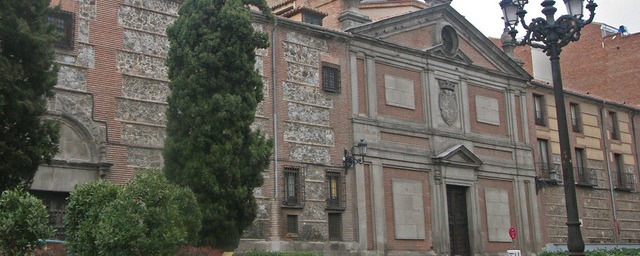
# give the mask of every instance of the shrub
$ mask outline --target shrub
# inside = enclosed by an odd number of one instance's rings
[[[54,229],[48,225],[48,213],[45,206],[41,200],[30,194],[22,188],[18,188],[11,190],[5,190],[0,197],[0,254],[13,255],[23,255],[27,252],[31,251],[37,247],[37,240],[53,236]]]
[[[255,251],[251,251],[246,253],[245,252],[244,256],[322,256],[322,254],[314,252],[296,252],[298,251],[292,252],[273,252]]]
[[[600,250],[588,251],[586,252],[586,256],[635,256],[640,255],[640,249],[629,249],[615,248],[617,249],[607,250]],[[541,256],[566,256],[569,254],[566,252],[543,252],[538,255]]]
[[[120,187],[112,183],[104,181],[98,181],[78,186],[72,193],[69,198],[65,220],[66,237],[67,237],[69,250],[80,255],[97,255],[97,251],[95,226],[99,221],[106,207],[117,198],[121,190]]]
[[[71,196],[69,204],[71,208],[66,220],[66,224],[75,226],[67,228],[72,230],[72,235],[68,236],[70,252],[81,255],[174,255],[178,248],[186,244],[195,242],[200,226],[200,214],[195,197],[191,191],[170,183],[159,171],[147,171],[139,174],[132,180],[122,187],[104,182],[98,182],[79,187]]]

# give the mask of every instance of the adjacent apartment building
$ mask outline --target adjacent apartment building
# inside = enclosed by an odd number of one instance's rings
[[[561,61],[567,118],[569,126],[572,162],[583,235],[587,248],[604,244],[640,244],[640,196],[638,192],[639,108],[638,94],[640,74],[636,64],[640,59],[637,51],[640,35],[621,32],[616,28],[603,24],[593,23],[583,29],[581,39],[563,48]],[[524,46],[515,48],[515,57],[523,62],[523,67],[532,74],[529,114],[532,146],[534,150],[534,160],[537,176],[537,192],[539,196],[541,221],[545,243],[566,243],[564,196],[556,111],[551,82],[551,70],[548,58],[542,51]]]
[[[253,26],[270,34],[270,48],[257,50],[256,67],[265,82],[265,101],[257,108],[255,126],[275,140],[271,166],[264,172],[265,184],[254,192],[259,204],[257,220],[245,235],[238,250],[316,250],[332,255],[496,255],[516,246],[526,254],[538,252],[547,242],[562,242],[560,227],[562,210],[550,211],[546,203],[561,203],[559,187],[544,182],[538,159],[539,139],[548,139],[548,164],[555,163],[553,126],[534,126],[536,95],[548,96],[545,87],[531,86],[529,74],[443,0],[411,1],[364,1],[348,0],[310,1],[292,0],[269,2],[278,18],[271,24],[256,12]],[[49,18],[66,37],[57,47],[57,63],[61,66],[55,93],[48,106],[48,118],[61,121],[61,150],[52,164],[40,167],[31,189],[45,200],[62,237],[65,199],[75,185],[101,179],[123,183],[137,172],[163,166],[162,150],[165,133],[168,81],[164,63],[169,46],[165,30],[177,17],[181,0],[52,0],[63,10]],[[637,172],[631,132],[635,130],[633,113],[615,104],[606,106],[607,118],[611,111],[617,113],[619,140],[608,147],[622,155],[623,173]],[[614,161],[616,155],[596,157],[594,127],[582,138],[586,168],[592,161],[602,167]],[[639,200],[632,191],[613,191],[619,206],[609,208],[621,219]],[[369,147],[363,163],[345,169],[342,158],[363,139]],[[586,188],[600,193],[584,198],[585,205],[598,205],[595,200],[607,200],[607,175],[596,176],[599,186]],[[582,107],[584,129],[599,124],[586,114],[600,111],[589,98]],[[552,106],[549,99],[543,105],[551,123]],[[509,236],[510,227],[518,231],[516,240]],[[585,221],[587,227],[602,227]],[[628,236],[639,236],[637,229]]]

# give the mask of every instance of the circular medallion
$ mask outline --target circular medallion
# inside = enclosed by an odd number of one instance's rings
[[[447,25],[442,28],[441,32],[442,42],[444,49],[449,53],[454,53],[457,51],[458,45],[458,38],[457,34],[455,30],[452,26],[448,25]]]

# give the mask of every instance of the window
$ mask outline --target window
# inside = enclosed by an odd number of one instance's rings
[[[283,201],[283,205],[290,206],[302,206],[302,195],[300,172],[299,168],[293,167],[284,167],[284,193],[285,193]]]
[[[542,126],[546,126],[546,122],[545,121],[546,117],[545,104],[544,96],[540,95],[534,94],[534,102],[535,120],[535,124],[538,125]]]
[[[72,12],[62,11],[55,11],[50,13],[48,17],[48,23],[52,25],[60,37],[56,43],[56,47],[69,50],[73,49],[74,45],[74,15]]]
[[[328,226],[329,240],[332,241],[338,241],[342,240],[342,222],[341,213],[329,213],[328,216]]]
[[[615,112],[609,112],[610,121],[610,125],[611,139],[615,140],[619,140],[620,139],[620,135],[618,122],[617,113]]]
[[[570,103],[571,124],[574,132],[581,132],[582,130],[582,125],[580,116],[581,114],[579,106],[577,103]]]
[[[575,148],[575,156],[576,154],[575,162],[576,164],[574,172],[578,174],[577,184],[587,186],[596,186],[596,180],[595,173],[593,170],[586,168],[585,159],[585,149],[581,148]]]
[[[69,193],[67,192],[39,191],[41,190],[30,190],[29,192],[37,197],[42,200],[48,211],[49,217],[48,225],[56,229],[53,237],[46,237],[51,238],[62,240],[66,238],[65,234],[65,230],[64,219],[66,215],[67,198],[69,197]]]
[[[322,21],[324,17],[324,16],[318,13],[311,12],[306,10],[302,10],[302,21],[306,23],[311,24],[322,26]]]
[[[326,63],[323,63],[322,70],[322,87],[324,91],[331,92],[340,92],[340,69],[338,65]]]
[[[544,179],[553,180],[558,180],[559,178],[557,171],[552,166],[550,162],[549,147],[548,140],[538,139],[538,143],[539,157],[538,161],[539,169]]]
[[[327,198],[326,202],[327,204],[327,208],[332,209],[345,209],[345,202],[343,196],[343,185],[342,185],[340,172],[336,172],[330,171],[332,172],[327,172],[326,176],[327,192]]]
[[[631,173],[626,173],[624,170],[624,162],[622,154],[614,154],[614,158],[616,171],[617,181],[617,187],[616,189],[625,191],[629,191],[633,190],[633,185],[634,181],[633,174]]]
[[[287,224],[286,229],[287,227],[287,233],[291,235],[291,234],[296,235],[298,234],[298,216],[296,215],[287,215]]]

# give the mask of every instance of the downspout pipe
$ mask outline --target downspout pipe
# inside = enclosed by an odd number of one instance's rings
[[[276,36],[277,32],[278,18],[274,16],[274,20],[271,31],[271,42],[270,46],[271,48],[272,92],[272,104],[273,138],[274,142],[273,147],[273,155],[274,189],[273,204],[271,213],[273,222],[271,226],[277,227],[278,213],[277,209],[279,194],[279,180],[278,141],[278,127],[277,104],[277,80],[276,45]],[[272,240],[278,240],[278,229],[276,228],[272,228]],[[279,250],[272,245],[272,250]]]
[[[615,230],[615,234],[614,236],[617,243],[619,239],[619,227],[618,222],[617,211],[615,203],[615,193],[613,185],[612,174],[610,159],[610,153],[606,122],[605,121],[606,115],[605,117],[606,112],[605,109],[606,101],[602,101],[602,105],[600,106],[601,126],[601,135],[604,141],[605,158],[609,180],[609,189],[611,200],[611,204],[613,216],[613,223]]]
[[[636,131],[635,118],[635,117],[638,113],[638,111],[634,111],[631,117],[632,129],[632,135],[634,148],[634,152],[636,161],[636,169],[637,167],[640,173],[640,163],[638,163],[639,159],[638,140]]]
[[[271,30],[271,54],[272,76],[272,105],[273,135],[274,142],[273,146],[274,176],[274,198],[277,202],[277,199],[279,194],[278,179],[278,136],[277,113],[277,90],[276,49],[276,38],[277,26],[278,18],[275,16],[273,26]]]

